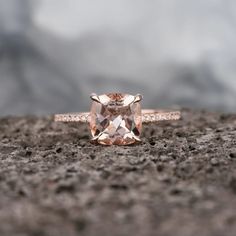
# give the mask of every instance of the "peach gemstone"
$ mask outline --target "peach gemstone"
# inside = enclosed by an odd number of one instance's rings
[[[135,143],[136,141],[140,141],[140,137],[142,126],[141,107],[140,102],[135,101],[135,96],[130,95],[126,94],[116,93],[111,93],[98,96],[98,101],[93,101],[92,103],[90,117],[90,125],[91,133],[93,138],[92,140],[96,141],[100,144],[107,145],[127,145]]]

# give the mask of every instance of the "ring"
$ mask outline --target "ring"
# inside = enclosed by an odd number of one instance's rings
[[[93,94],[89,97],[92,99],[92,103],[90,112],[86,112],[62,114],[56,114],[53,119],[57,122],[70,122],[89,123],[92,137],[91,142],[104,145],[130,145],[141,141],[140,137],[143,123],[151,123],[169,120],[176,120],[180,119],[181,115],[180,111],[157,110],[149,109],[141,109],[141,103],[143,96],[139,94],[134,96],[132,95],[120,93],[111,93],[100,95]]]

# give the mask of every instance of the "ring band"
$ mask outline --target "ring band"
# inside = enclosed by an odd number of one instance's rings
[[[181,112],[177,111],[171,111],[148,109],[142,109],[142,123],[153,123],[161,121],[167,121],[176,120],[180,119],[181,115]],[[54,120],[57,122],[70,122],[89,123],[90,121],[90,113],[88,112],[81,112],[77,113],[59,114],[57,114],[55,115]]]

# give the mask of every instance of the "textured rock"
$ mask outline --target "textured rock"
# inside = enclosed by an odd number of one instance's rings
[[[24,117],[20,118],[11,117],[0,119],[0,236],[23,235],[57,236],[92,235],[100,236],[109,235],[136,235],[141,236],[158,235],[193,236],[197,235],[206,236],[216,235],[234,236],[236,231],[236,115],[229,115],[184,111],[183,120],[176,122],[166,122],[145,127],[142,144],[134,146],[114,146],[108,147],[91,145],[88,141],[89,136],[86,126],[74,124],[53,123],[51,118]]]

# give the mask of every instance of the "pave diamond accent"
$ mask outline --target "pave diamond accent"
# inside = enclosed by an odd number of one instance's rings
[[[92,103],[90,115],[90,127],[93,140],[101,144],[106,145],[128,145],[136,142],[137,140],[140,141],[140,137],[142,126],[142,121],[140,99],[137,99],[137,96],[127,95],[129,94],[114,93],[99,95],[94,98]]]
[[[77,122],[84,123],[88,121],[89,119],[89,113],[71,113],[69,114],[61,114],[55,115],[55,116],[54,120],[58,122],[62,121],[65,122]]]
[[[182,114],[178,111],[173,111],[149,110],[143,110],[142,118],[142,122],[145,123],[149,123],[161,121],[178,120],[180,119],[181,115]]]

